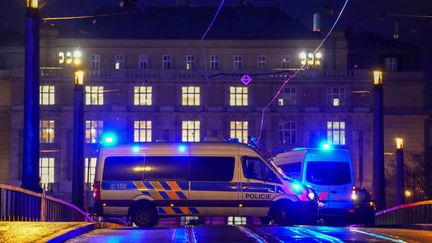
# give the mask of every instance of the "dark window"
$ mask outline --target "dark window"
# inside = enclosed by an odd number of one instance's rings
[[[279,182],[278,178],[277,177],[271,169],[262,161],[258,158],[252,157],[244,157],[243,160],[243,170],[245,178],[260,180],[262,181]]]
[[[313,162],[308,162],[306,172],[306,180],[311,183],[318,185],[342,185],[346,184],[351,183],[351,175],[350,166],[348,162],[327,162],[315,161]]]
[[[233,177],[234,171],[235,157],[199,157],[193,156],[195,157],[190,157],[190,181],[231,181]]]
[[[188,162],[187,164],[188,156],[152,156],[150,157],[145,157],[144,176],[143,175],[144,180],[187,180]]]
[[[144,163],[144,157],[121,156],[117,157],[107,157],[105,160],[103,178],[103,180],[112,181],[138,181],[142,180],[143,169]]]
[[[301,162],[294,162],[296,163],[292,163],[280,165],[279,166],[285,173],[287,175],[295,179],[300,180],[301,166]]]

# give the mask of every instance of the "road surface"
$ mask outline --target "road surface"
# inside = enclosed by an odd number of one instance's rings
[[[331,243],[348,242],[397,242],[401,243],[406,242],[432,242],[432,231],[401,229],[368,228],[313,226],[282,227],[278,226],[188,226],[182,227],[165,228],[161,227],[146,229],[128,227],[111,229],[103,229],[97,230],[67,241],[71,243],[86,242],[90,242],[94,243],[103,242],[117,243],[126,242],[153,242],[157,243],[172,242],[280,242],[327,242]]]

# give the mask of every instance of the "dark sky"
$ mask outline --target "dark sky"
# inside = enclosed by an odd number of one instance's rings
[[[364,30],[368,30],[391,37],[394,30],[395,22],[398,22],[400,35],[401,40],[418,45],[424,46],[432,41],[432,18],[423,18],[393,17],[388,15],[393,14],[424,15],[432,15],[432,0],[350,0],[348,7],[341,20],[339,27],[351,26],[357,31]],[[345,0],[252,0],[253,4],[257,6],[265,5],[270,6],[278,6],[291,16],[298,19],[307,26],[311,26],[313,12],[322,8],[329,13],[332,8],[334,11],[334,15],[328,17],[335,18],[342,5]],[[119,0],[40,0],[40,4],[43,5],[42,10],[44,16],[54,16],[77,15],[88,14],[102,4],[117,4]],[[11,29],[24,30],[24,24],[23,20],[25,0],[0,0],[0,30]],[[175,0],[140,0],[141,5],[154,5],[165,6],[174,5]],[[218,0],[190,0],[191,4],[199,6],[210,5],[217,5],[221,2]],[[225,0],[225,6],[234,6],[239,4],[240,0]]]

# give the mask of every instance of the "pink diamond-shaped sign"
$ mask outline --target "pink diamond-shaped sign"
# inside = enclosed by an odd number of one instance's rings
[[[242,82],[246,85],[248,85],[252,80],[252,78],[248,75],[243,75],[241,79]]]

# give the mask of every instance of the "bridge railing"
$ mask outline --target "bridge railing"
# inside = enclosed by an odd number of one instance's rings
[[[0,184],[0,221],[24,221],[61,222],[80,221],[91,222],[93,221],[84,211],[69,203],[59,199],[49,196],[44,193],[37,193],[17,187]]]
[[[421,224],[428,224],[432,223],[432,200],[426,200],[428,201],[423,201],[406,204],[393,207],[376,213],[376,225],[386,225]]]

